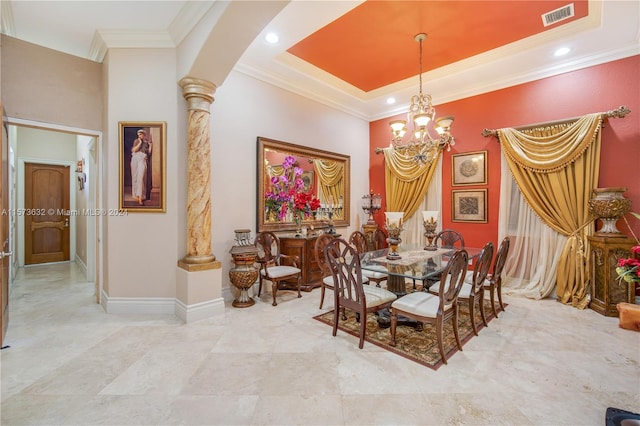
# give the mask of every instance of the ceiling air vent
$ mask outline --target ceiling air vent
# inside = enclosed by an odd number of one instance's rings
[[[541,16],[545,27],[556,23],[565,20],[574,16],[574,3],[569,4],[569,5],[556,9]]]

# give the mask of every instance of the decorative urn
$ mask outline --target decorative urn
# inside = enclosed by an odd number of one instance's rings
[[[235,240],[236,242],[229,251],[236,266],[229,271],[229,277],[231,282],[239,291],[239,296],[232,301],[232,306],[237,307],[249,307],[255,304],[255,300],[250,297],[247,290],[251,288],[258,278],[259,272],[255,265],[258,253],[257,247],[251,241],[249,229],[239,229],[234,231],[236,235]]]
[[[631,207],[631,201],[623,196],[624,192],[629,188],[623,187],[610,187],[608,188],[597,188],[593,189],[592,197],[588,203],[590,212],[602,220],[603,227],[595,234],[613,237],[618,236],[622,237],[626,236],[617,229],[616,224],[617,220],[629,211]]]

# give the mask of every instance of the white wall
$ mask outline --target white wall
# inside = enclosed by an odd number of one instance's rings
[[[95,177],[90,175],[93,159],[90,151],[95,139],[91,137],[78,135],[76,138],[76,161],[83,160],[82,172],[78,173],[78,167],[72,170],[71,177],[75,184],[74,184],[76,195],[76,211],[78,214],[76,217],[76,261],[87,273],[88,263],[89,247],[94,244],[95,235],[89,241],[89,226],[94,226],[95,220],[95,216],[88,212],[94,211],[94,205],[90,196],[93,192],[91,186],[96,186]],[[78,179],[83,179],[82,188]],[[89,280],[94,280],[92,275]]]
[[[167,122],[166,149],[166,213],[130,213],[126,216],[106,216],[105,232],[109,232],[105,250],[107,254],[105,290],[109,297],[134,298],[175,298],[176,264],[183,251],[178,249],[177,235],[186,231],[178,222],[178,210],[185,207],[177,205],[177,186],[186,178],[177,172],[178,150],[186,150],[186,133],[177,131],[178,87],[175,72],[175,49],[111,49],[106,62],[107,112],[105,139],[103,143],[104,167],[103,178],[107,180],[104,210],[117,209],[119,201],[119,147],[118,122],[163,121]],[[186,110],[181,110],[180,114],[186,114]]]
[[[355,229],[355,216],[361,213],[360,198],[368,192],[369,146],[369,126],[367,122],[240,73],[233,71],[217,90],[211,112],[212,174],[212,235],[214,256],[223,263],[223,288],[229,287],[228,272],[232,264],[229,251],[233,243],[234,229],[249,228],[255,237],[256,223],[257,136],[261,136],[285,142],[317,148],[351,156],[351,204],[350,227],[337,230],[345,236]]]

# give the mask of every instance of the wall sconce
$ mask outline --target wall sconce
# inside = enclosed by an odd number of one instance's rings
[[[439,213],[438,211],[423,211],[423,225],[425,230],[424,235],[427,241],[424,250],[433,251],[437,250],[437,247],[433,244],[433,240],[436,236],[435,232],[437,225],[437,220]]]

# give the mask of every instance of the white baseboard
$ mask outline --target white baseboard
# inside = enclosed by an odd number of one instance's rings
[[[112,314],[175,314],[175,303],[176,299],[172,298],[137,298],[115,297],[110,297],[103,292],[101,300],[103,307],[107,313]]]
[[[175,315],[180,319],[186,323],[189,323],[212,317],[224,313],[225,309],[225,303],[223,298],[218,299],[191,305],[186,305],[181,301],[175,298]]]
[[[174,298],[132,298],[110,297],[102,291],[101,304],[104,310],[109,314],[168,315],[174,315],[186,323],[192,322],[207,318],[224,313],[225,309],[225,303],[223,298],[215,300],[187,306],[179,300]]]

